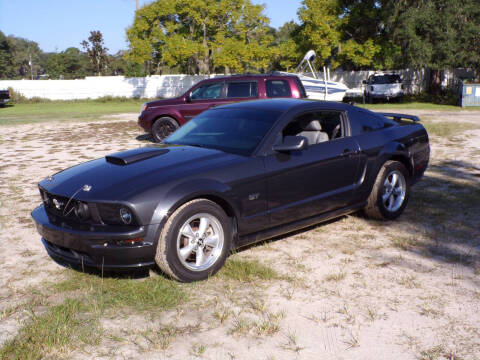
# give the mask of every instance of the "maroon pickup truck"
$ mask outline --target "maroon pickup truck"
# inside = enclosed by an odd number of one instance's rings
[[[155,141],[160,142],[178,128],[200,113],[212,107],[234,102],[257,99],[278,98],[307,98],[306,92],[300,80],[296,75],[274,74],[244,75],[239,75],[209,79],[201,81],[191,88],[184,94],[176,98],[154,101],[143,104],[138,123],[146,132],[150,132]]]

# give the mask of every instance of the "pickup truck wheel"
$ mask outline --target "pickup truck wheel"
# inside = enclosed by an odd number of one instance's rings
[[[177,129],[179,125],[175,120],[169,117],[161,117],[155,121],[151,128],[151,134],[153,138],[156,142],[160,142],[167,137]]]
[[[158,241],[155,260],[160,269],[171,277],[184,282],[189,282],[203,280],[214,274],[222,267],[225,262],[231,247],[231,221],[220,206],[211,201],[204,199],[197,199],[186,203],[177,209],[170,217],[164,227]]]
[[[382,167],[378,174],[372,191],[367,201],[367,206],[363,209],[368,217],[384,220],[391,220],[395,219],[402,214],[406,206],[410,192],[409,175],[407,170],[403,164],[397,161],[387,161]]]

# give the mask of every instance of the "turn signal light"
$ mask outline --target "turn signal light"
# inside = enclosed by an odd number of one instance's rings
[[[139,238],[135,238],[122,241],[123,244],[133,245],[136,244],[141,243],[143,239],[140,236]]]

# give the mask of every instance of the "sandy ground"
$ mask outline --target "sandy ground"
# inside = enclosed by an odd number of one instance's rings
[[[234,256],[246,259],[258,259],[284,275],[282,279],[255,283],[237,283],[214,278],[195,287],[193,300],[173,311],[156,314],[129,311],[102,319],[102,325],[108,334],[98,347],[74,351],[68,358],[163,359],[442,359],[480,359],[480,222],[479,204],[452,203],[453,215],[449,217],[439,212],[430,195],[448,197],[449,192],[467,193],[480,187],[480,130],[473,130],[450,139],[431,137],[432,161],[424,180],[413,189],[411,202],[403,216],[395,222],[375,222],[356,216],[349,216],[241,251]],[[0,343],[15,335],[26,316],[25,310],[11,312],[12,308],[28,300],[32,290],[46,280],[56,280],[64,269],[48,258],[30,219],[30,212],[40,201],[36,182],[61,169],[113,152],[144,145],[137,137],[142,134],[135,122],[135,114],[122,114],[98,122],[63,124],[49,123],[0,127]],[[480,112],[409,111],[433,121],[480,122]],[[174,329],[166,342],[161,330],[167,327]]]

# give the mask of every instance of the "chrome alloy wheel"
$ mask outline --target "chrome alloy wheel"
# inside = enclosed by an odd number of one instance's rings
[[[199,213],[189,218],[180,228],[177,240],[177,251],[178,257],[183,265],[190,270],[195,271],[202,271],[211,267],[218,259],[221,255],[224,244],[224,232],[220,221],[213,215],[206,213]]]
[[[405,199],[406,195],[406,181],[404,176],[399,170],[394,170],[387,175],[384,182],[384,192],[382,195],[382,201],[385,208],[387,210],[390,212],[394,212],[398,210],[402,205]]]

